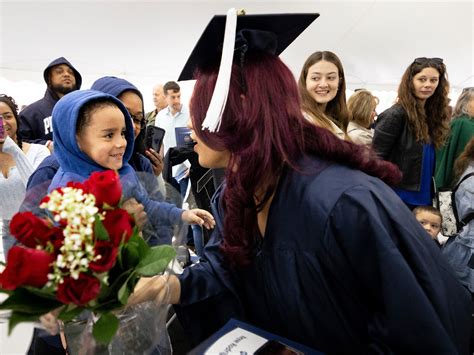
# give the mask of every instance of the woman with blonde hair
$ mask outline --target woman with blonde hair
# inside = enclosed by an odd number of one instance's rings
[[[442,147],[448,132],[448,98],[449,84],[447,79],[446,68],[441,58],[430,58],[422,57],[414,60],[408,67],[403,75],[398,90],[397,103],[378,116],[373,141],[373,147],[379,156],[396,164],[403,173],[402,181],[394,190],[410,209],[420,205],[430,205],[432,201],[432,178],[434,174],[435,160],[435,149]]]
[[[320,127],[326,128],[340,138],[345,139],[345,134],[348,122],[348,112],[345,93],[346,88],[344,72],[342,64],[337,55],[329,51],[319,51],[310,55],[305,62],[302,69],[298,83],[298,87],[303,114],[306,119]]]
[[[349,112],[349,123],[347,129],[347,134],[353,143],[363,145],[371,145],[374,132],[371,127],[374,122],[374,119],[376,115],[376,107],[379,103],[379,99],[371,94],[368,90],[357,90],[349,99],[347,105]]]
[[[453,111],[453,118],[450,123],[450,133],[446,144],[439,149],[436,153],[436,163],[435,180],[438,188],[449,188],[455,183],[454,174],[454,163],[463,151],[469,141],[474,135],[474,88],[466,88],[462,93],[458,99],[455,107]]]

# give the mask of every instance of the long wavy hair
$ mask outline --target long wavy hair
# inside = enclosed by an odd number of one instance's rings
[[[444,143],[449,131],[448,125],[450,116],[448,107],[449,105],[448,95],[449,91],[449,83],[447,78],[446,67],[443,63],[437,63],[429,59],[421,63],[415,61],[409,65],[402,77],[398,90],[398,103],[404,108],[408,115],[409,126],[417,140],[427,143],[433,143],[436,148],[440,148]],[[413,81],[414,76],[426,68],[433,68],[437,70],[439,74],[439,83],[433,95],[428,98],[424,104],[415,96]]]
[[[398,169],[390,163],[377,159],[373,153],[367,149],[339,139],[332,133],[309,122],[304,118],[300,109],[297,87],[292,73],[278,57],[266,54],[260,54],[257,56],[247,55],[244,72],[234,63],[227,102],[219,132],[213,133],[200,129],[212,96],[217,76],[217,70],[207,70],[196,73],[196,82],[190,104],[190,113],[195,133],[206,145],[215,150],[226,150],[230,152],[229,164],[226,170],[226,186],[221,201],[224,211],[224,239],[221,248],[233,266],[241,266],[249,263],[253,258],[258,232],[257,215],[273,195],[281,172],[284,166],[303,171],[305,167],[298,164],[302,157],[307,154],[362,170],[369,174],[379,177],[390,185],[399,181],[401,175]],[[244,96],[242,89],[242,78],[245,82],[247,90]],[[264,197],[257,204],[254,199],[256,195]]]
[[[16,136],[17,144],[22,150],[22,141],[19,131],[20,133],[20,122],[18,114],[18,106],[13,98],[14,97],[9,96],[5,94],[0,94],[0,102],[2,102],[8,105],[12,112],[14,116],[16,123],[17,127]]]
[[[459,97],[453,110],[452,118],[456,118],[465,115],[471,118],[474,118],[474,117],[470,115],[468,108],[470,102],[474,100],[474,88],[470,88],[463,91],[463,92]]]
[[[454,169],[455,181],[457,181],[462,175],[467,168],[471,161],[474,161],[474,138],[473,136],[465,147],[464,150],[459,156],[456,160],[454,164]]]
[[[320,126],[332,131],[331,125],[328,122],[329,119],[345,132],[349,121],[349,115],[346,103],[346,94],[345,96],[346,87],[345,76],[342,64],[337,55],[329,51],[317,51],[309,56],[303,65],[298,82],[298,88],[301,101],[301,106],[302,110],[310,115],[316,122]],[[322,60],[332,63],[338,68],[339,84],[337,93],[333,100],[327,103],[325,112],[309,93],[306,87],[306,79],[308,75],[309,68],[313,65]]]

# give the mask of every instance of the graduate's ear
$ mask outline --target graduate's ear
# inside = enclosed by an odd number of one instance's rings
[[[76,141],[78,146],[81,152],[82,151],[84,150],[82,149],[81,146],[80,142],[81,140],[78,134],[76,134]]]

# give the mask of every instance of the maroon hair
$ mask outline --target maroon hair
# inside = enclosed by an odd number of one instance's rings
[[[274,192],[282,169],[286,165],[301,172],[305,168],[297,164],[305,154],[314,155],[358,169],[381,179],[390,184],[397,183],[401,176],[400,172],[394,165],[376,158],[374,154],[364,146],[357,146],[339,139],[327,130],[316,126],[304,119],[301,112],[296,82],[291,72],[278,57],[259,53],[256,57],[247,56],[243,72],[238,65],[234,65],[227,102],[219,132],[215,133],[200,130],[209,105],[217,77],[217,70],[197,72],[196,82],[190,104],[190,111],[195,132],[208,146],[216,150],[228,150],[231,156],[226,174],[226,188],[220,201],[224,209],[224,238],[222,249],[232,265],[242,266],[249,263],[252,259],[258,231],[257,222],[257,214]],[[259,204],[254,203],[254,195],[265,193]],[[246,92],[243,97],[242,80],[245,81]]]

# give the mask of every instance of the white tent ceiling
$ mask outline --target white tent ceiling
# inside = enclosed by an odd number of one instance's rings
[[[342,59],[349,88],[365,87],[371,90],[395,90],[406,66],[417,56],[444,57],[452,88],[456,90],[474,85],[474,1],[335,1],[280,1],[276,0],[232,1],[220,0],[204,1],[17,1],[0,0],[0,79],[1,92],[13,89],[17,95],[25,95],[21,89],[26,82],[40,90],[33,99],[39,98],[45,88],[41,72],[52,59],[64,55],[83,75],[83,88],[88,88],[95,79],[104,75],[113,75],[129,79],[145,92],[155,83],[175,80],[203,29],[214,14],[224,14],[229,7],[244,8],[250,13],[318,12],[321,16],[281,56],[297,77],[306,56],[317,50],[332,50]]]

